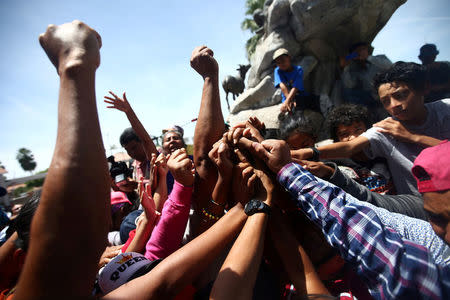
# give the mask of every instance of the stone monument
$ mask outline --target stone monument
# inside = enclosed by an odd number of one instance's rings
[[[262,30],[257,31],[262,35],[250,60],[251,65],[247,82],[247,88],[236,100],[231,107],[228,119],[231,125],[244,121],[249,117],[254,115],[266,123],[267,128],[279,128],[278,118],[281,102],[281,92],[273,86],[273,77],[274,65],[272,61],[273,52],[282,47],[288,50],[293,59],[293,63],[302,66],[304,73],[304,85],[306,90],[320,97],[321,110],[325,115],[333,105],[337,105],[342,102],[341,89],[341,77],[343,69],[339,60],[348,55],[348,50],[351,45],[362,41],[370,45],[377,34],[383,28],[397,8],[407,0],[267,0],[262,11],[257,11]],[[368,61],[380,68],[387,68],[392,63],[383,55],[369,57]]]

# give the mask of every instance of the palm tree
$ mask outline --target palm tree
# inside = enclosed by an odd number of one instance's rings
[[[253,19],[254,12],[258,9],[263,9],[265,0],[247,0],[245,5],[247,9],[245,15],[252,17],[245,18],[241,24],[241,30],[250,30],[253,34],[259,27]],[[254,34],[251,38],[247,40],[246,45],[247,55],[249,59],[254,52],[257,44],[261,36],[262,35]]]
[[[30,173],[35,169],[37,164],[34,160],[34,156],[30,150],[25,148],[20,148],[17,153],[16,158],[24,171],[29,171]]]

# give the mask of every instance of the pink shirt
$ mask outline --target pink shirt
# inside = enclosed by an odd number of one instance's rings
[[[180,247],[185,229],[188,220],[191,202],[193,187],[186,187],[176,181],[175,181],[173,189],[163,207],[160,219],[152,232],[151,236],[146,246],[145,257],[152,260],[166,257],[173,253]]]

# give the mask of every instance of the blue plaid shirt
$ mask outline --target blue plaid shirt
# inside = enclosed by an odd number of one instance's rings
[[[299,165],[294,163],[290,163],[282,168],[278,174],[278,179],[282,186],[288,190],[304,213],[321,228],[329,244],[339,251],[341,256],[348,262],[353,265],[368,287],[373,297],[377,299],[450,299],[450,267],[437,265],[428,250],[422,246],[402,238],[397,232],[384,226],[377,215],[372,209],[357,201],[353,197],[337,187],[319,180]]]

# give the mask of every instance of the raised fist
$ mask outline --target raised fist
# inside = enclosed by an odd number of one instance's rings
[[[67,71],[77,71],[81,69],[85,69],[93,71],[100,65],[100,55],[99,50],[102,44],[100,35],[90,27],[80,21],[76,20],[70,23],[66,23],[58,26],[54,25],[49,25],[45,33],[39,35],[39,41],[51,61],[56,68],[59,75]]]
[[[191,67],[199,73],[204,79],[207,77],[213,77],[218,78],[218,65],[217,61],[213,58],[214,54],[213,51],[205,46],[199,46],[194,49],[192,53],[190,61]]]

